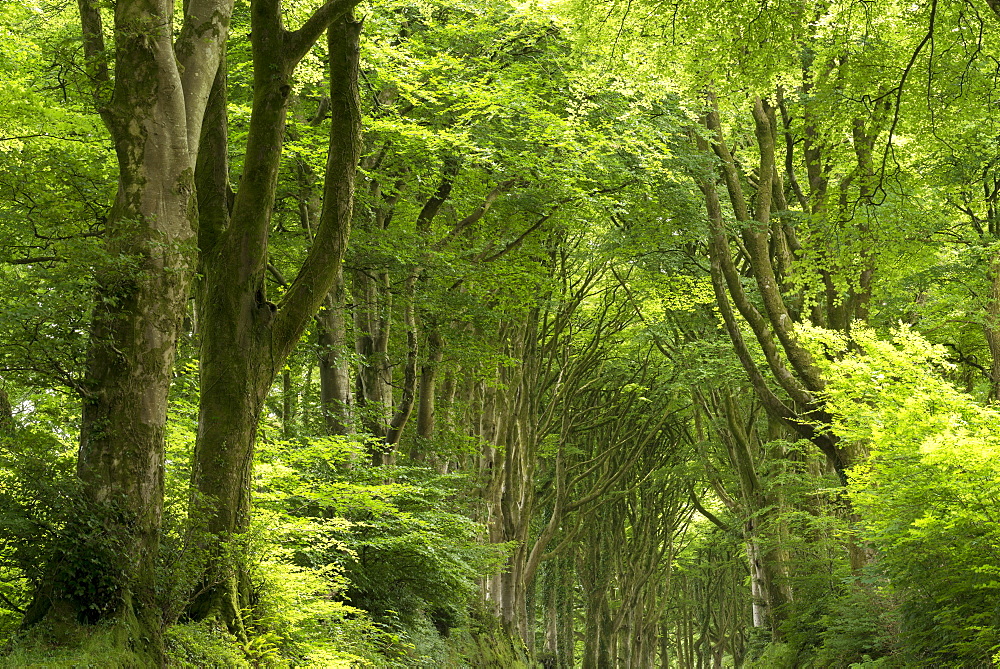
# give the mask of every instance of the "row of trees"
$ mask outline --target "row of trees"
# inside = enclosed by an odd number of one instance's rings
[[[987,661],[1000,642],[989,604],[995,533],[981,527],[995,502],[989,402],[1000,393],[1000,272],[996,254],[997,140],[992,128],[996,5],[797,2],[765,9],[754,3],[615,3],[542,9],[473,2],[283,4],[274,0],[100,3],[81,0],[78,12],[14,2],[0,10],[3,25],[37,28],[4,47],[3,208],[2,400],[4,520],[12,538],[0,542],[0,606],[25,627],[111,623],[117,644],[150,666],[178,659],[183,621],[223,626],[255,663],[323,661],[302,646],[306,636],[377,663],[417,664],[457,652],[467,662],[572,666],[845,665],[881,656],[904,665]],[[312,624],[262,605],[267,589],[360,606],[356,613],[318,612]],[[38,471],[52,471],[60,492],[47,502]],[[935,565],[949,565],[969,576],[934,577]],[[268,550],[280,536],[287,550],[279,560]]]

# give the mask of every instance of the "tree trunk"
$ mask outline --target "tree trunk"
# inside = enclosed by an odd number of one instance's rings
[[[345,347],[347,338],[345,312],[346,308],[344,277],[343,272],[339,270],[336,284],[326,298],[324,306],[316,318],[319,350],[319,373],[321,397],[321,409],[328,435],[346,435],[352,431],[350,372],[349,360],[345,353]]]
[[[392,368],[388,358],[388,350],[391,304],[391,295],[388,288],[389,278],[387,273],[371,274],[365,270],[357,270],[353,278],[355,330],[355,346],[359,359],[356,380],[356,402],[362,426],[366,432],[382,440],[386,437],[393,407]],[[373,461],[381,463],[382,449],[372,454]]]
[[[293,438],[297,432],[296,425],[296,419],[298,399],[298,392],[294,383],[292,370],[287,366],[282,369],[281,402],[281,416],[282,438],[287,440]]]
[[[423,461],[432,457],[431,445],[436,425],[435,415],[436,407],[437,377],[438,370],[443,357],[443,341],[437,326],[431,323],[428,327],[427,340],[427,357],[420,369],[419,398],[417,417],[416,441],[413,451],[414,460]],[[440,471],[442,463],[446,474],[448,462],[446,457],[442,462],[437,463]]]
[[[246,606],[245,576],[225,563],[223,546],[246,530],[249,520],[251,474],[258,421],[268,391],[305,328],[336,281],[348,237],[359,148],[360,114],[357,90],[359,25],[350,16],[351,2],[327,3],[295,33],[283,30],[279,3],[263,1],[253,4],[254,99],[243,178],[226,227],[227,212],[219,200],[201,199],[201,214],[209,245],[203,249],[205,282],[201,359],[202,377],[198,435],[191,481],[197,497],[207,505],[207,528],[214,539],[211,564],[200,593],[188,611],[194,620],[220,616],[234,633],[243,634],[242,611]],[[329,39],[332,123],[322,212],[313,243],[300,269],[277,306],[267,300],[264,281],[267,239],[281,154],[286,106],[293,68],[329,24]],[[217,146],[199,165],[199,174],[216,193],[225,189],[224,146]]]
[[[991,259],[987,275],[990,287],[986,305],[984,332],[991,356],[990,379],[990,399],[995,402],[1000,401],[1000,256],[995,256]]]
[[[86,498],[100,511],[107,536],[116,537],[112,552],[121,563],[96,567],[120,572],[111,589],[89,589],[89,595],[70,596],[57,581],[39,592],[25,618],[26,625],[39,621],[51,610],[56,615],[71,613],[91,622],[110,617],[124,623],[131,643],[158,665],[162,660],[161,627],[155,593],[155,562],[158,549],[164,482],[164,429],[175,348],[187,301],[197,254],[194,165],[208,93],[220,61],[232,6],[231,0],[193,0],[185,5],[184,22],[175,45],[173,1],[157,0],[146,2],[121,0],[114,5],[115,71],[112,97],[104,99],[111,85],[99,5],[93,0],[79,0],[84,47],[98,108],[115,144],[119,172],[117,197],[108,216],[105,249],[111,260],[97,270],[82,418],[78,471]],[[76,573],[73,591],[90,575]]]
[[[665,621],[659,624],[659,663],[661,669],[670,669],[671,665],[670,648],[670,625]]]
[[[406,329],[407,352],[400,401],[391,418],[386,435],[382,460],[383,464],[390,464],[394,461],[396,448],[411,415],[416,393],[418,346],[418,336],[415,312],[415,294],[418,277],[417,270],[410,272],[405,281],[404,290],[404,325]]]
[[[711,144],[702,138],[695,138],[701,150],[712,151],[720,160],[720,175],[729,193],[730,204],[737,221],[745,227],[742,238],[763,308],[761,312],[747,294],[733,262],[714,178],[704,174],[698,176],[698,185],[704,194],[710,228],[709,250],[713,287],[719,308],[737,355],[764,407],[770,415],[816,445],[827,457],[836,470],[842,483],[846,485],[846,470],[851,464],[850,454],[826,428],[830,419],[817,395],[825,383],[809,352],[798,342],[788,308],[785,304],[770,256],[769,240],[773,187],[776,178],[773,129],[774,119],[773,110],[759,97],[752,104],[756,138],[760,156],[758,172],[760,176],[753,217],[743,192],[741,172],[724,140],[717,109],[712,109],[704,118],[706,127],[715,134]],[[754,334],[774,379],[789,396],[790,404],[777,396],[769,386],[745,342],[730,305],[730,297]]]
[[[560,626],[560,614],[558,597],[559,595],[560,575],[558,571],[559,562],[553,562],[550,569],[546,573],[542,585],[542,591],[544,599],[544,654],[549,666],[555,666],[557,662],[559,646]]]
[[[560,579],[559,583],[560,607],[559,662],[560,669],[572,669],[576,666],[575,657],[575,614],[576,610],[574,560],[572,553],[567,556],[558,558]]]
[[[9,397],[3,385],[3,381],[0,378],[0,437],[13,433],[15,426],[15,422],[13,410]]]

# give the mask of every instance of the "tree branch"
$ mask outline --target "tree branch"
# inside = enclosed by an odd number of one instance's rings
[[[425,203],[416,219],[416,227],[419,232],[426,234],[430,229],[433,219],[439,214],[440,209],[450,196],[453,187],[454,181],[459,169],[459,161],[453,156],[449,156],[445,160],[441,183],[433,194]]]
[[[885,172],[889,156],[894,153],[892,142],[900,117],[902,97],[907,78],[924,46],[931,40],[934,32],[937,8],[937,0],[931,0],[929,23],[928,28],[923,38],[913,52],[903,71],[898,85],[895,90],[895,98],[893,118],[889,130],[879,172],[879,183],[873,192],[881,192],[885,198],[885,191],[882,181],[885,177]],[[1000,2],[996,0],[986,0],[995,13],[1000,17]]]
[[[550,218],[558,208],[558,207],[542,217],[520,235],[497,252],[487,255],[488,251],[485,251],[477,256],[473,261],[487,263],[495,261],[519,247],[528,236],[535,231]]]
[[[267,270],[278,284],[283,287],[287,287],[289,285],[283,274],[282,274],[278,268],[271,263],[267,263]]]
[[[435,249],[442,248],[461,233],[464,229],[478,221],[488,212],[492,205],[499,196],[510,189],[517,181],[512,179],[498,183],[487,195],[484,200],[476,209],[453,226],[446,236],[435,245]]]
[[[15,259],[7,259],[0,261],[1,262],[6,264],[19,265],[33,264],[45,262],[63,261],[67,259],[59,256],[44,256],[42,257],[38,257]]]
[[[105,89],[109,88],[110,80],[108,57],[103,34],[103,23],[101,18],[99,0],[78,0],[78,5],[81,23],[84,51],[88,73],[94,84],[92,94],[95,105],[106,125],[110,127],[112,117],[107,107],[108,100],[104,99],[103,93]]]
[[[291,63],[296,63],[304,57],[327,28],[346,15],[358,4],[361,0],[328,0],[325,4],[315,11],[300,28],[294,31],[284,33],[284,41],[286,48],[286,55]]]
[[[13,409],[8,396],[4,388],[0,385],[0,436],[6,434],[10,434],[14,431],[15,423]]]
[[[360,153],[361,112],[358,94],[359,45],[362,22],[356,22],[348,8],[347,14],[329,29],[331,124],[322,213],[314,241],[299,271],[280,302],[274,330],[282,347],[289,348],[295,344],[309,320],[317,311],[336,280],[348,241],[353,210],[354,192]]]
[[[88,62],[91,78],[99,84],[109,83],[110,79],[107,55],[103,34],[103,27],[98,0],[78,0],[83,37],[84,54]]]
[[[721,227],[721,210],[714,184],[709,176],[700,180],[699,185],[705,196],[711,230],[709,244],[709,251],[711,262],[711,277],[717,305],[738,358],[755,390],[769,413],[776,418],[795,425],[796,413],[781,401],[770,388],[756,364],[737,323],[729,301],[729,293],[734,292],[734,298],[742,298],[737,306],[750,307],[743,294],[738,277],[732,277],[735,273],[724,233]],[[787,384],[805,403],[812,404],[812,397],[802,389],[777,357],[777,351],[768,332],[758,333],[758,329],[762,324],[760,314],[748,309],[747,313],[755,320],[748,319],[763,349],[770,368],[783,388]]]
[[[17,606],[6,596],[0,591],[0,602],[4,603],[8,608],[22,615],[26,613],[26,610]]]
[[[189,150],[193,160],[197,154],[205,111],[224,53],[224,45],[228,36],[233,0],[189,0],[185,4],[184,22],[174,45],[174,51],[180,73],[184,96]]]

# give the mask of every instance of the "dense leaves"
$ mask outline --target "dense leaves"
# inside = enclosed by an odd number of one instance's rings
[[[234,2],[225,48],[226,96],[205,128],[195,190],[189,172],[156,191],[168,160],[132,181],[138,136],[173,137],[162,116],[136,111],[176,93],[172,84],[135,97],[131,116],[118,87],[109,125],[108,94],[142,70],[102,65],[94,25],[112,51],[150,54],[102,3],[68,4],[16,0],[0,5],[0,599],[2,666],[206,666],[883,667],[986,666],[1000,656],[997,505],[1000,500],[1000,153],[996,124],[998,36],[996,3],[700,0],[533,3],[429,0],[360,4],[360,159],[343,264],[300,341],[281,343],[273,330],[305,260],[323,249],[324,184],[345,204],[352,186],[327,173],[328,149],[340,140],[335,41],[318,40],[293,71],[278,71],[302,32],[289,32],[270,62],[261,54],[268,31],[315,26],[333,5],[295,0]],[[171,212],[122,214],[134,200],[153,207],[198,190],[202,249],[174,244],[156,228]],[[156,65],[192,89],[216,76],[185,60],[183,18],[192,3],[176,3],[177,53]],[[270,370],[252,393],[221,373],[209,381],[206,340],[232,356],[220,369]],[[158,462],[141,505],[129,477],[95,479],[146,455]],[[236,426],[215,421],[203,402],[209,395],[243,422],[242,460],[226,439]],[[136,305],[166,284],[182,286],[169,308],[140,313]],[[219,238],[231,242],[252,221],[256,232],[228,248],[232,272],[218,271]],[[180,329],[143,357],[133,351],[149,332]],[[217,495],[193,491],[218,456]],[[133,410],[118,447],[93,450]],[[244,191],[265,162],[277,171],[272,182]],[[94,409],[113,395],[123,408],[95,420]],[[260,131],[249,124],[266,112],[281,121]],[[234,214],[233,192],[260,205]],[[232,305],[232,327],[206,315]],[[169,407],[145,394],[170,385]],[[229,514],[227,530],[205,520]]]

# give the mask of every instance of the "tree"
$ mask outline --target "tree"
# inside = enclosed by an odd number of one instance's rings
[[[221,71],[213,91],[212,124],[207,130],[198,165],[200,232],[204,272],[201,301],[201,389],[198,439],[194,453],[193,490],[209,504],[208,529],[219,545],[212,549],[214,562],[202,592],[189,610],[195,620],[220,615],[236,633],[243,634],[240,610],[246,607],[247,587],[224,561],[222,545],[248,527],[252,463],[258,423],[267,393],[301,335],[337,280],[350,229],[361,120],[357,89],[360,24],[352,19],[352,0],[338,0],[325,3],[295,32],[283,28],[280,2],[258,0],[250,7],[254,71],[254,97],[242,180],[230,206],[225,113],[225,76]],[[292,71],[323,31],[328,30],[331,126],[322,211],[308,254],[277,305],[267,300],[265,276],[268,270],[267,244],[280,162]]]
[[[164,427],[175,346],[197,255],[194,171],[205,110],[226,39],[232,0],[193,0],[185,4],[176,40],[174,3],[169,0],[150,2],[123,1],[115,4],[113,22],[114,52],[106,47],[102,11],[95,0],[81,0],[79,7],[88,72],[91,78],[94,102],[114,142],[119,171],[117,196],[107,218],[105,244],[108,260],[97,267],[87,371],[82,387],[84,398],[78,470],[87,498],[109,510],[104,520],[110,533],[121,535],[122,575],[113,592],[71,597],[65,583],[50,583],[38,593],[25,621],[30,624],[45,617],[135,619],[139,627],[131,639],[158,659],[161,639],[155,604],[154,569],[163,499]]]

